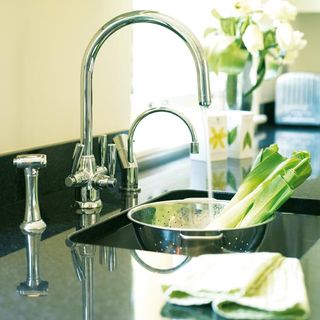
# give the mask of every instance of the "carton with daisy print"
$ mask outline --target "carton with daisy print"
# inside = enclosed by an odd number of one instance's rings
[[[204,125],[202,121],[197,121],[200,123],[194,123],[198,134],[200,143],[199,154],[192,155],[192,159],[206,161],[207,157],[206,154],[206,150],[208,150],[209,157],[211,161],[218,161],[227,159],[228,153],[228,149],[227,138],[228,134],[227,127],[227,116],[226,112],[222,111],[220,112],[213,112],[209,114],[207,118],[208,132],[208,136],[209,137],[205,138],[204,129]],[[193,122],[196,120],[193,118]]]

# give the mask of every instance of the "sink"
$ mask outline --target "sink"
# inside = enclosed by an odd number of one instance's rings
[[[312,226],[314,222],[319,214],[319,200],[305,199],[292,197],[281,207],[276,218],[258,232],[258,235],[256,229],[250,237],[257,237],[253,247],[247,247],[243,251],[267,250],[278,251],[289,256],[298,256],[302,255],[306,248],[311,246],[314,242],[309,239],[317,239],[317,235],[312,234],[313,230]],[[127,216],[129,209],[122,211],[103,221],[91,226],[72,233],[67,240],[68,244],[85,244],[129,249],[134,250],[143,250],[181,254],[185,255],[196,256],[200,254],[221,252],[221,247],[220,242],[217,251],[217,246],[213,245],[214,241],[199,241],[190,248],[172,248],[172,246],[167,248],[156,246],[146,246],[137,233],[132,222]],[[207,192],[199,190],[177,190],[168,192],[145,203],[150,203],[162,201],[179,200],[187,198],[207,198]],[[293,245],[299,241],[304,241],[299,235],[291,232],[298,226],[302,225],[302,221],[306,224],[311,231],[307,242],[302,245],[297,246]],[[220,192],[218,191],[214,193],[214,199],[225,200],[230,200],[234,194],[226,192]],[[238,235],[232,235],[234,239]],[[230,245],[225,252],[230,249]],[[233,245],[232,241],[228,241]],[[290,237],[289,242],[287,237]]]

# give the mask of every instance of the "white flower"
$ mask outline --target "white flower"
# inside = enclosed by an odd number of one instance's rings
[[[307,43],[307,41],[303,38],[304,34],[303,33],[299,31],[295,31],[292,26],[288,23],[283,23],[278,26],[278,27],[276,31],[276,40],[281,50],[286,51],[300,50],[304,48]]]
[[[206,38],[206,49],[211,59],[211,67],[217,71],[222,70],[223,65],[218,63],[221,52],[228,63],[235,63],[232,67],[236,66],[236,56],[233,49],[236,47],[241,54],[245,52],[244,60],[249,59],[248,51],[253,58],[259,56],[261,49],[266,54],[265,59],[272,59],[272,65],[277,69],[273,72],[278,72],[280,65],[292,63],[298,56],[300,50],[304,48],[307,43],[302,32],[293,29],[290,22],[295,19],[297,12],[296,7],[287,0],[213,0],[214,4],[212,13],[219,25],[215,29],[215,33]],[[224,72],[234,72],[230,69],[224,69]],[[247,52],[242,49],[244,45]]]
[[[204,40],[204,47],[206,47],[209,51],[210,52],[221,52],[225,50],[229,45],[235,41],[235,37],[222,34],[217,35],[212,33],[213,34],[209,34]]]
[[[290,50],[292,51],[288,51],[283,59],[283,63],[286,64],[291,64],[295,61],[299,54],[298,50]]]
[[[273,19],[277,20],[281,22],[285,22],[294,20],[297,14],[297,8],[287,1],[285,0],[270,0],[265,3],[263,7],[263,11],[267,14]]]
[[[258,25],[262,32],[265,32],[274,28],[274,20],[268,15],[263,12],[254,12],[252,16],[252,20]]]
[[[237,0],[239,1],[235,1],[235,6],[240,13],[244,15],[247,15],[252,13],[260,9],[261,9],[261,1],[259,0]]]
[[[307,42],[303,37],[304,35],[302,32],[294,30],[292,26],[288,23],[283,23],[279,25],[276,31],[276,39],[280,49],[284,52],[283,64],[292,64],[297,57],[299,53],[298,51],[303,49],[306,46]]]
[[[279,46],[282,50],[289,50],[292,45],[293,41],[293,33],[294,31],[292,27],[289,23],[283,23],[279,25],[276,31],[276,40]]]
[[[246,29],[242,37],[243,42],[247,49],[250,53],[253,53],[264,48],[263,39],[263,34],[262,32],[257,25],[253,24],[250,24]]]
[[[294,33],[293,37],[294,39],[294,48],[298,50],[302,50],[306,45],[307,44],[307,40],[303,39],[304,33],[303,33],[299,31],[295,30]]]
[[[222,18],[239,17],[245,15],[247,15],[261,8],[261,5],[260,0],[215,0],[214,2],[212,14],[218,19]]]
[[[218,19],[223,18],[235,17],[237,13],[234,6],[234,2],[233,0],[229,0],[223,1],[215,0],[217,1],[214,1],[212,14]]]

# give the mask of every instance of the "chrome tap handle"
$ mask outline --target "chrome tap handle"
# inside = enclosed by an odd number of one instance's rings
[[[108,144],[107,139],[107,134],[100,136],[99,135],[100,156],[100,166],[98,169],[99,174],[107,174],[111,177],[113,178],[115,174],[116,160],[116,151],[115,144]]]
[[[87,181],[88,178],[87,175],[80,171],[78,172],[80,164],[81,159],[83,155],[84,145],[80,143],[77,143],[74,150],[73,157],[72,156],[73,161],[71,170],[71,174],[65,179],[65,184],[67,187],[80,186]]]
[[[19,155],[13,160],[13,164],[19,168],[24,169],[26,192],[26,196],[25,213],[24,220],[20,226],[21,230],[24,232],[42,233],[45,230],[46,226],[45,222],[41,218],[41,217],[38,199],[38,170],[46,166],[47,162],[46,155],[42,154],[26,154],[24,155]]]
[[[116,166],[116,148],[115,144],[108,144],[107,147],[107,165],[108,175],[112,178],[114,178],[115,174]]]
[[[97,174],[92,180],[92,185],[97,189],[103,189],[107,187],[111,188],[115,188],[117,184],[117,182],[116,178],[101,174]]]
[[[80,143],[77,143],[74,150],[73,157],[72,156],[73,162],[71,171],[71,175],[75,174],[77,171],[79,167],[81,156],[82,158],[84,147],[84,145]]]
[[[13,164],[17,166],[17,168],[21,168],[24,169],[28,168],[33,169],[39,169],[45,167],[47,163],[46,155],[42,154],[26,154],[24,155],[19,155],[13,160]]]
[[[107,144],[107,137],[108,136],[104,135],[99,138],[100,147],[101,165],[97,169],[97,174],[93,178],[92,182],[93,186],[97,189],[102,189],[106,187],[114,188],[117,183],[115,176],[116,158],[116,148],[114,144]],[[105,161],[106,162],[107,169],[105,166]]]
[[[107,135],[105,134],[106,135],[102,135],[98,138],[100,149],[100,165],[101,167],[105,167],[107,154],[107,149],[108,145],[107,140]]]

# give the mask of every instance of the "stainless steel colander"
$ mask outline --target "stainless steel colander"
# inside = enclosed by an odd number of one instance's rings
[[[220,214],[227,201],[216,200],[210,201],[210,210],[208,200],[197,198],[193,199],[189,199],[159,202],[151,203],[135,207],[128,212],[128,217],[133,223],[138,240],[143,249],[152,251],[190,255],[194,256],[207,253],[248,252],[256,251],[263,240],[268,223],[274,219],[274,216],[263,223],[244,228],[236,228],[230,229],[214,230],[211,226],[214,217]]]

